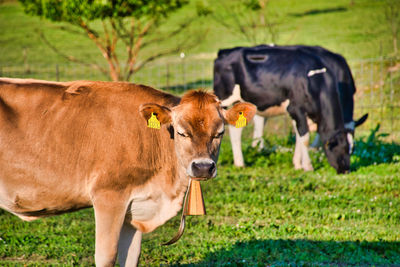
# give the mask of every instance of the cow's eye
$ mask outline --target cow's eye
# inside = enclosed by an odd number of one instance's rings
[[[185,133],[177,132],[178,134],[179,135],[183,137],[189,137],[189,135]]]
[[[219,133],[215,136],[214,137],[215,139],[220,138],[223,136],[225,131],[223,131]]]

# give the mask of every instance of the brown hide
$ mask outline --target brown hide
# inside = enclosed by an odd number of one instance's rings
[[[0,79],[0,206],[26,220],[75,210],[93,205],[96,224],[95,262],[97,266],[114,266],[117,254],[121,266],[134,266],[138,264],[142,232],[150,232],[177,214],[181,208],[184,195],[190,176],[196,179],[209,179],[216,176],[216,164],[225,121],[235,120],[241,111],[249,122],[256,111],[255,105],[247,103],[236,104],[231,110],[223,110],[215,96],[203,91],[194,91],[185,94],[181,99],[146,86],[120,82],[95,82],[85,81],[54,83],[48,81]],[[161,124],[160,129],[147,128],[147,121],[152,114],[157,116]]]
[[[174,178],[176,157],[174,153],[173,141],[166,127],[156,130],[147,128],[138,111],[141,104],[151,102],[170,107],[176,105],[180,99],[145,86],[126,83],[88,82],[63,83],[37,82],[14,83],[0,79],[0,207],[21,216],[26,219],[55,214],[90,206],[93,204],[94,193],[106,189],[119,192],[143,185],[157,173],[165,173],[168,177],[159,182],[159,186],[169,186]]]

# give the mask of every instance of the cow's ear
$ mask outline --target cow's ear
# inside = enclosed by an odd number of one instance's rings
[[[236,104],[231,108],[224,113],[224,117],[227,122],[232,125],[237,125],[238,120],[239,120],[242,116],[246,118],[246,124],[251,121],[254,116],[256,113],[256,106],[250,103],[246,102],[242,102]],[[241,125],[244,126],[246,125]]]
[[[171,118],[171,111],[169,108],[153,103],[149,103],[147,104],[142,104],[139,108],[140,113],[144,119],[148,122],[150,118],[157,119],[161,125],[163,124],[167,124],[171,123],[172,119]]]

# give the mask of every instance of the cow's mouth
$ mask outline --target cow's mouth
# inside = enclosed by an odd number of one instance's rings
[[[189,177],[193,180],[198,181],[206,181],[215,177]]]
[[[346,174],[350,173],[350,168],[341,168],[337,169],[337,174]]]

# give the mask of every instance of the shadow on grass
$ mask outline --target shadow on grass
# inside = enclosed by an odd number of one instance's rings
[[[400,266],[400,242],[390,242],[382,241],[378,242],[354,241],[316,241],[299,239],[297,240],[258,240],[234,243],[233,247],[209,253],[202,261],[195,263],[181,266],[268,266],[272,265],[281,266],[370,266],[376,265],[381,266]]]
[[[318,9],[314,9],[308,10],[304,12],[298,13],[292,13],[289,15],[296,17],[302,17],[312,15],[316,15],[329,13],[342,12],[347,11],[347,8],[343,7],[333,7],[335,8]]]
[[[393,142],[386,142],[382,139],[386,137],[390,134],[384,133],[379,133],[380,124],[378,124],[375,128],[371,130],[369,136],[360,139],[355,142],[355,147],[354,151],[352,155],[352,171],[356,170],[362,167],[384,163],[396,163],[400,162],[400,144]]]

